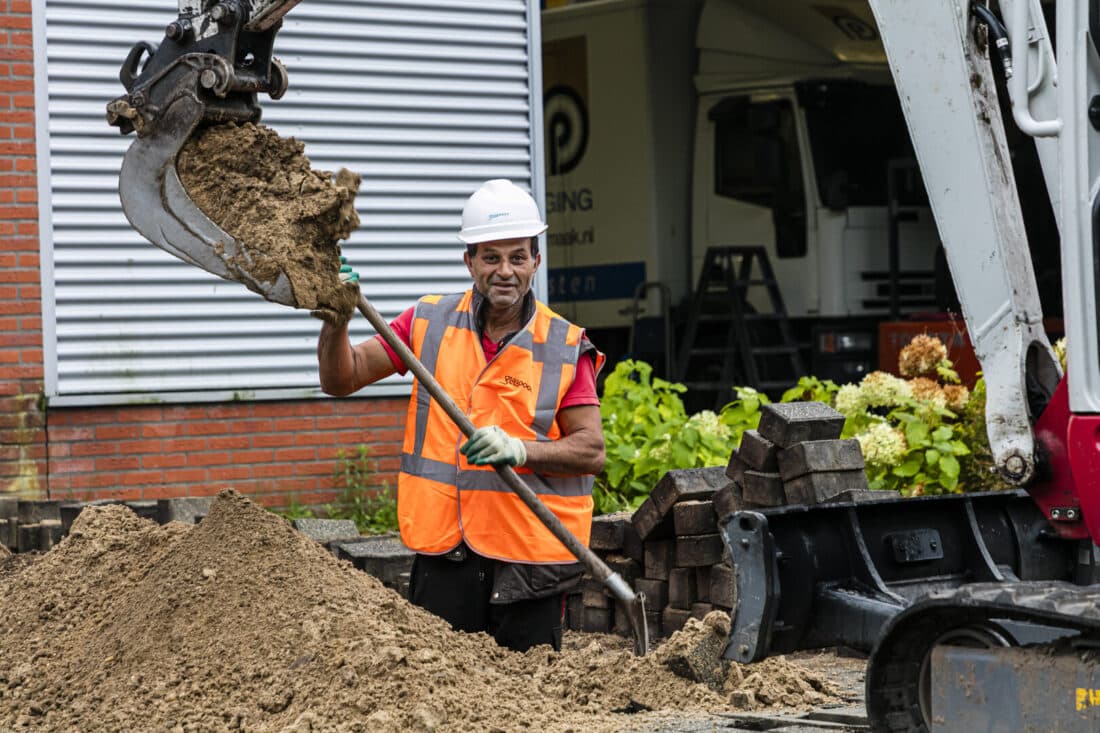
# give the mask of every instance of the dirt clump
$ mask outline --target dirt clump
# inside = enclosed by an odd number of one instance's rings
[[[177,157],[177,173],[193,201],[211,220],[234,237],[245,252],[238,252],[231,262],[260,281],[273,282],[281,271],[286,273],[299,308],[329,309],[344,313],[354,310],[359,288],[339,284],[339,240],[347,238],[360,224],[354,205],[361,177],[345,168],[335,174],[313,169],[300,140],[282,137],[264,125],[231,123],[204,128],[189,139]]]
[[[644,728],[646,714],[626,716],[615,710],[729,711],[734,691],[751,690],[754,705],[797,695],[801,685],[777,681],[777,671],[801,678],[810,692],[826,694],[793,665],[738,667],[716,688],[678,677],[662,661],[661,650],[642,659],[595,642],[582,649],[555,653],[542,646],[520,655],[497,646],[487,635],[459,633],[292,529],[286,521],[232,492],[221,493],[200,525],[155,525],[119,504],[85,509],[64,541],[17,573],[0,579],[0,729],[97,732],[117,730],[335,732],[374,731],[611,731]],[[713,633],[711,626],[689,624],[686,633]],[[785,691],[763,695],[768,680]]]

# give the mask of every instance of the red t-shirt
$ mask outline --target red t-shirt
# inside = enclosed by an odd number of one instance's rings
[[[586,357],[580,359],[575,372],[574,381],[563,397],[559,409],[584,405],[599,405],[595,379],[595,362],[593,358]],[[392,321],[390,325],[396,336],[412,349],[410,336],[414,308],[410,307]],[[396,354],[380,336],[376,336],[399,374],[405,375],[407,369]],[[483,334],[481,338],[482,347],[487,361],[495,357],[499,349],[498,344],[490,340]]]

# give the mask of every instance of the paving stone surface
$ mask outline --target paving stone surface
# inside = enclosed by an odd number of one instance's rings
[[[789,403],[775,403],[762,406],[760,423],[757,429],[761,435],[781,448],[787,448],[799,442],[838,439],[842,431],[845,419],[843,415],[827,405],[819,402],[791,402]]]

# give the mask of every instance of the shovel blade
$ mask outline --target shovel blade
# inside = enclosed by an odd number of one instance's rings
[[[648,627],[646,619],[645,598],[644,593],[638,592],[630,603],[625,607],[629,617],[631,626],[633,645],[633,654],[640,657],[648,654],[650,649],[650,640]]]
[[[155,131],[134,141],[125,155],[120,174],[119,192],[123,210],[132,227],[155,245],[184,261],[222,278],[238,282],[272,302],[297,307],[289,279],[282,270],[273,281],[259,280],[250,273],[251,261],[245,248],[231,235],[207,217],[187,194],[176,169],[176,159],[180,150],[199,125],[205,112],[204,105],[191,94],[178,96],[163,113]]]

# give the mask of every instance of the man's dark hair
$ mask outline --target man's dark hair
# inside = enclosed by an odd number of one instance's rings
[[[539,254],[538,236],[530,238],[530,252],[533,257]],[[467,253],[472,258],[476,256],[478,244],[467,244]]]

